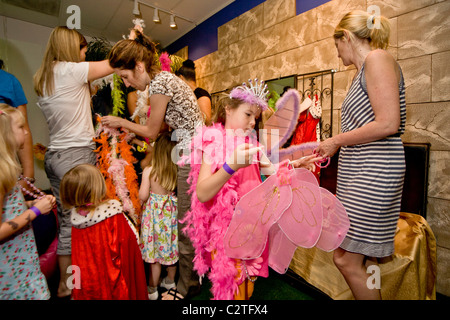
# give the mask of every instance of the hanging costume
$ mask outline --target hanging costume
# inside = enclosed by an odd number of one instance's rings
[[[322,109],[317,95],[315,95],[314,100],[315,101],[311,101],[311,106],[306,110],[301,113],[298,119],[298,123],[293,136],[292,143],[296,145],[302,143],[316,141],[320,143],[320,129],[319,124],[322,112]]]
[[[298,119],[297,127],[296,127],[291,144],[293,145],[297,145],[308,142],[316,142],[320,143],[320,124],[319,124],[322,114],[322,110],[317,94],[316,94],[309,108],[301,113]],[[320,167],[316,167],[314,173],[317,179],[319,180]]]

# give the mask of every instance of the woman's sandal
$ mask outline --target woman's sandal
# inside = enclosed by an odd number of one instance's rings
[[[184,298],[178,291],[175,286],[175,288],[174,288],[169,289],[166,293],[163,294],[162,299],[163,300],[183,300]]]

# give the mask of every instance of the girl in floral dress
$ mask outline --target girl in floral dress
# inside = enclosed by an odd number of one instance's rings
[[[167,266],[167,277],[162,280],[161,286],[169,290],[175,287],[175,278],[176,268],[175,264],[178,260],[178,234],[177,211],[177,198],[174,192],[177,180],[177,166],[172,160],[171,156],[175,141],[171,141],[171,133],[165,132],[158,137],[155,143],[151,165],[144,168],[139,194],[140,199],[146,204],[142,214],[141,233],[141,250],[144,261],[150,264],[151,275],[149,277],[149,299],[154,300],[158,299],[158,285],[161,272],[161,265]]]
[[[20,111],[5,104],[0,104],[0,151],[2,155],[0,159],[0,204],[0,261],[0,300],[42,300],[51,298],[45,277],[41,271],[36,246],[34,235],[30,222],[40,215],[49,213],[55,204],[55,198],[51,195],[39,194],[38,199],[32,202],[32,207],[28,207],[17,181],[21,170],[16,153],[23,147],[28,132],[24,129],[25,121]]]

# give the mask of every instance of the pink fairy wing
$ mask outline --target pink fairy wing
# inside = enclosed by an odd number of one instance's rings
[[[314,174],[310,171],[306,169],[302,168],[298,168],[290,170],[290,175],[296,179],[291,179],[291,185],[293,183],[292,182],[297,183],[300,181],[303,181],[319,186],[317,179]]]
[[[292,204],[283,214],[277,222],[282,230],[290,241],[292,241],[295,245],[307,248],[313,247],[317,242],[320,236],[322,228],[322,207],[321,192],[316,178],[309,170],[303,169],[295,169],[290,171],[291,175]]]
[[[269,229],[269,266],[278,273],[283,274],[287,271],[294,254],[297,246],[288,239],[277,223],[276,223]]]
[[[312,151],[317,147],[318,143],[310,143],[293,146],[282,150],[282,147],[292,135],[296,127],[300,113],[307,109],[311,104],[311,99],[307,98],[301,103],[301,97],[297,90],[293,89],[289,89],[277,102],[276,107],[276,111],[265,123],[260,140],[264,145],[270,160],[274,163],[281,162],[286,159],[294,160],[306,155],[312,154]]]
[[[323,219],[322,226],[322,232],[316,246],[320,249],[329,252],[334,250],[340,246],[346,235],[350,226],[350,222],[345,209],[340,201],[330,192],[324,188],[320,188],[322,196]]]
[[[295,129],[300,112],[300,106],[301,98],[299,93],[294,89],[290,89],[276,102],[276,112],[264,123],[264,130],[265,134],[262,140],[270,156],[271,152],[279,150],[287,141]]]
[[[234,214],[224,238],[224,244],[225,252],[228,257],[239,259],[253,259],[259,257],[262,253],[266,244],[270,227],[275,223],[286,209],[290,206],[292,199],[292,193],[288,184],[280,186],[276,175],[273,175],[257,187],[249,192],[240,199],[236,206]]]

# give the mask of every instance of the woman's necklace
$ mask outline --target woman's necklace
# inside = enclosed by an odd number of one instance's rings
[[[20,187],[23,192],[28,195],[33,197],[38,200],[44,197],[46,195],[42,191],[33,184],[31,183],[30,178],[20,175],[20,178],[19,176],[18,181],[22,180],[26,182],[26,184],[34,191],[32,192],[30,191],[19,184]]]

